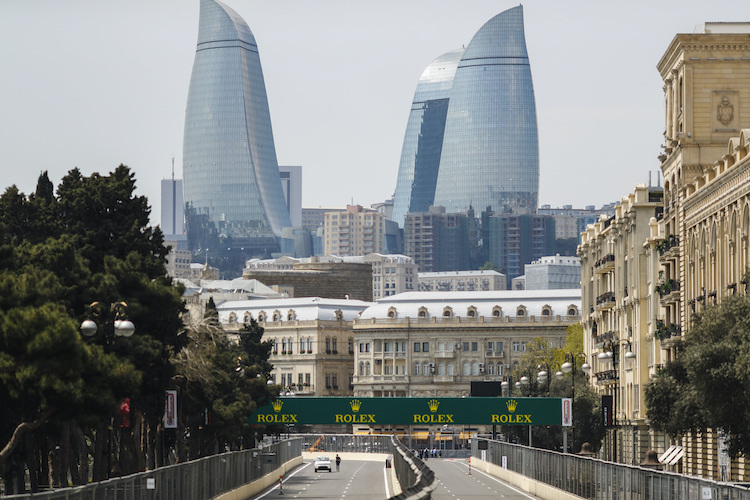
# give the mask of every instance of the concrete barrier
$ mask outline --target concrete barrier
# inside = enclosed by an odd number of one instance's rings
[[[471,457],[471,467],[498,478],[532,495],[548,500],[580,500],[581,497],[564,491],[541,482],[536,481],[513,471],[504,469],[500,466]]]

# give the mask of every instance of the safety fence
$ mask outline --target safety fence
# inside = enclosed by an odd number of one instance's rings
[[[472,456],[479,459],[586,499],[627,500],[671,500],[690,499],[713,500],[750,500],[750,490],[746,487],[646,468],[604,461],[572,454],[567,454],[496,441],[474,439],[472,443]]]
[[[392,442],[394,462],[393,462],[398,480],[402,487],[402,492],[398,495],[392,497],[388,500],[421,499],[430,499],[431,495],[437,484],[433,471],[428,468],[423,461],[397,439],[393,437]]]
[[[260,478],[277,469],[283,464],[302,454],[303,438],[295,437],[260,448],[220,454],[184,463],[164,467],[149,471],[81,486],[30,494],[3,496],[3,500],[31,499],[62,500],[147,500],[163,499],[204,500],[232,490]]]

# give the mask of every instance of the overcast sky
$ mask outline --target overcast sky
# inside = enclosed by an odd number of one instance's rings
[[[121,162],[134,169],[138,193],[149,197],[154,224],[160,215],[160,180],[171,177],[173,157],[176,177],[182,178],[182,141],[186,100],[197,37],[199,0],[1,0],[0,11],[0,189],[15,184],[25,193],[33,192],[39,174],[47,169],[55,186],[70,168],[79,167],[85,175],[110,172]],[[352,202],[366,206],[389,198],[394,193],[404,131],[415,87],[424,68],[437,56],[466,44],[488,19],[518,3],[486,0],[226,0],[246,21],[257,40],[266,85],[279,164],[303,166],[303,206],[339,207]],[[749,21],[746,1],[633,0],[629,1],[529,0],[524,6],[526,38],[536,98],[540,154],[540,204],[586,206],[618,201],[638,183],[648,182],[650,170],[655,185],[664,123],[662,81],[655,67],[675,34],[693,32],[695,26],[707,21]]]

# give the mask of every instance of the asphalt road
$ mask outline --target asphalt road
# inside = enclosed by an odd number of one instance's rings
[[[386,493],[386,479],[383,461],[345,461],[341,465],[340,472],[332,472],[315,472],[311,461],[306,461],[303,465],[288,473],[283,483],[283,497],[297,499],[314,499],[361,500],[375,499],[382,500],[388,497]],[[254,497],[254,499],[266,499],[279,497],[279,484]]]
[[[387,491],[385,469],[382,461],[352,461],[342,461],[340,472],[315,472],[311,461],[306,461],[300,466],[285,476],[282,488],[283,496],[287,498],[302,499],[366,500],[373,499],[383,500],[393,494]],[[433,500],[476,500],[483,499],[538,500],[538,497],[530,495],[489,475],[475,469],[469,475],[469,465],[467,459],[429,459],[426,465],[434,471],[439,483],[432,495]],[[254,500],[275,498],[280,496],[279,485],[275,486],[254,497]]]
[[[502,482],[497,478],[474,469],[469,473],[469,465],[467,459],[430,459],[425,463],[435,474],[439,483],[432,495],[432,500],[467,500],[490,499],[526,500],[539,498],[528,494],[519,489]]]

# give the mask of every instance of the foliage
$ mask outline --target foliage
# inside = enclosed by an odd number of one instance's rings
[[[680,346],[675,360],[669,362],[647,385],[645,395],[651,425],[674,436],[684,433],[710,429],[723,429],[729,436],[729,451],[732,456],[746,455],[750,449],[750,297],[743,295],[726,296],[720,305],[707,305],[703,312],[694,316],[694,324]]]
[[[0,198],[0,406],[7,410],[0,426],[0,441],[7,443],[0,461],[17,447],[15,431],[50,420],[56,426],[39,429],[52,433],[78,426],[91,427],[92,440],[98,427],[106,428],[124,396],[130,396],[132,412],[145,416],[154,432],[163,412],[164,391],[174,374],[168,357],[182,347],[181,292],[166,276],[163,239],[159,230],[148,227],[150,211],[145,197],[134,196],[135,178],[128,168],[122,165],[109,175],[85,177],[75,168],[63,180],[56,194],[46,172],[40,176],[35,193],[27,196],[11,185]],[[85,317],[88,305],[95,301],[105,304],[127,301],[129,318],[136,324],[137,334],[128,339],[99,334],[84,340],[77,328]],[[112,331],[112,318],[100,325],[100,331]]]
[[[528,385],[520,388],[520,395],[535,397],[551,397],[574,398],[573,413],[574,428],[571,445],[579,449],[582,442],[589,442],[595,449],[600,447],[604,432],[601,417],[601,398],[590,383],[588,376],[580,369],[585,359],[577,355],[583,351],[583,326],[579,323],[567,327],[566,342],[562,348],[551,347],[546,339],[536,338],[527,344],[527,351],[511,373],[511,382],[519,381],[523,375],[529,379]],[[534,439],[537,445],[547,442],[552,443],[562,442],[562,428],[544,428],[536,430]],[[564,362],[570,359],[574,360],[576,368],[571,374],[558,378],[556,374]],[[543,369],[549,372],[547,381],[543,383],[537,382],[537,373]],[[522,441],[523,429],[511,429],[511,434],[516,433],[515,441]],[[514,386],[512,391],[519,391]]]

